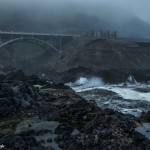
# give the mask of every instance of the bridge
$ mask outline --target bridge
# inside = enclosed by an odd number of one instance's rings
[[[64,34],[48,33],[42,33],[26,32],[15,32],[11,31],[11,32],[4,31],[0,31],[0,49],[6,47],[4,46],[10,45],[17,42],[26,42],[30,43],[35,44],[45,49],[50,49],[54,50],[60,54],[62,51],[62,44],[67,40],[71,39],[72,37],[79,36],[79,35]]]

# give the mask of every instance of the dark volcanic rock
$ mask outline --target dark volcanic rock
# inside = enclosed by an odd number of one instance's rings
[[[150,111],[146,112],[148,113],[142,112],[142,113],[140,117],[143,122],[147,122],[150,123]]]
[[[61,133],[66,132],[71,134],[73,132],[74,128],[67,123],[64,123],[60,125],[55,129],[55,134],[63,134]]]
[[[18,106],[15,102],[14,104],[14,100],[10,98],[0,98],[0,114],[1,118],[6,117],[12,116],[18,113],[18,109],[17,111]]]
[[[16,149],[21,150],[28,150],[26,149],[31,150],[35,149],[38,150],[46,150],[46,148],[38,143],[34,137],[23,137],[15,135],[11,136],[7,136],[0,139],[0,143],[3,143],[4,147],[4,150],[18,150]]]
[[[48,143],[51,143],[52,141],[51,137],[50,139],[49,137],[47,140]]]
[[[58,147],[65,150],[96,150],[100,149],[109,150],[115,149],[124,150],[128,149],[133,150],[137,149],[140,150],[150,150],[150,141],[134,129],[141,126],[141,121],[133,116],[120,113],[110,109],[102,109],[97,106],[95,102],[91,101],[89,102],[79,96],[68,87],[61,84],[57,85],[53,83],[49,83],[34,76],[26,77],[21,71],[4,76],[1,78],[0,87],[0,143],[4,144],[5,149],[16,149],[20,150],[33,149],[40,150],[53,149],[58,149]],[[53,121],[57,122],[57,126],[55,128],[50,122]],[[39,88],[35,88],[33,84],[38,86],[41,82]],[[79,132],[73,133],[76,129]],[[38,120],[34,120],[33,118],[38,118]],[[149,116],[145,119],[147,120]]]
[[[6,77],[1,80],[0,89],[0,107],[1,117],[6,117],[10,116],[19,115],[23,113],[26,113],[30,110],[37,107],[37,100],[40,99],[40,96],[33,86],[28,83],[27,78],[23,73],[22,71],[18,71],[18,72],[8,74]]]

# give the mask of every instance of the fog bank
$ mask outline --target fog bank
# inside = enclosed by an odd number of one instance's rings
[[[121,0],[88,0],[0,0],[0,30],[26,31],[41,32],[77,32],[86,31],[92,29],[117,30],[120,35],[123,36],[137,37],[141,37],[150,38],[150,8],[149,10],[150,5],[150,1],[146,0],[145,1],[137,0],[125,0],[127,1]]]

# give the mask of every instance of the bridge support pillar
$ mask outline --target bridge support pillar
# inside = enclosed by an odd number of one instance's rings
[[[0,45],[2,45],[2,38],[0,34]]]
[[[62,38],[60,36],[60,42],[59,40],[60,47],[60,51],[62,51]]]
[[[51,36],[51,44],[53,47],[53,40]]]

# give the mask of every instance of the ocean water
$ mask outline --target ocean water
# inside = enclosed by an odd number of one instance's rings
[[[147,82],[147,84],[139,83],[135,80],[133,76],[129,76],[127,80],[123,83],[117,84],[105,84],[101,78],[95,77],[90,78],[80,77],[76,82],[72,83],[67,83],[67,85],[71,87],[74,91],[87,100],[95,100],[98,105],[102,108],[111,108],[117,111],[127,114],[131,114],[135,116],[139,116],[140,115],[142,111],[146,111],[150,110],[150,86]]]

